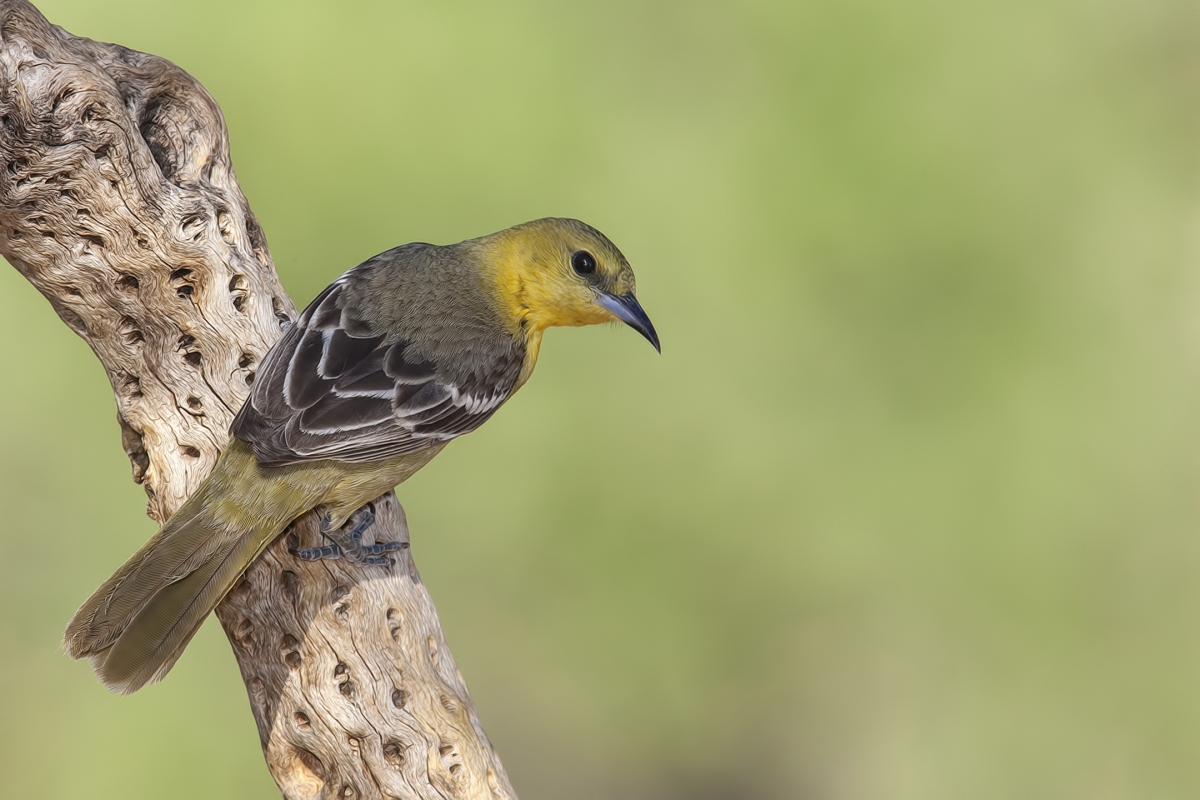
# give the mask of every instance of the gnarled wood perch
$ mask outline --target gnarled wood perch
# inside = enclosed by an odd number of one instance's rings
[[[49,22],[25,0],[0,0],[0,252],[45,296],[62,319],[89,344],[105,368],[115,394],[125,450],[149,498],[149,515],[162,522],[178,507],[212,469],[259,362],[296,310],[275,275],[265,238],[234,178],[224,121],[216,102],[193,77],[164,59],[71,35]],[[429,596],[406,549],[385,579],[363,581],[360,570],[343,562],[300,562],[288,554],[289,545],[319,545],[315,515],[303,517],[259,558],[216,611],[237,656],[270,770],[286,798],[513,798],[507,777],[478,720],[462,676],[455,667]],[[376,502],[377,538],[408,541],[404,513],[391,492]]]

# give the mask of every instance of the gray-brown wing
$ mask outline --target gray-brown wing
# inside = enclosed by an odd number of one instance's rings
[[[451,364],[437,364],[421,356],[412,342],[378,331],[345,303],[350,272],[319,295],[265,357],[259,369],[252,392],[231,426],[231,433],[249,443],[260,465],[277,466],[321,459],[360,462],[379,460],[415,452],[474,430],[491,416],[511,393],[520,370],[522,353],[516,348],[504,355],[484,379],[456,373]]]

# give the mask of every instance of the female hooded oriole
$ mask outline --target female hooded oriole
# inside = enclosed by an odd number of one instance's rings
[[[301,558],[344,557],[363,564],[384,564],[397,543],[363,546],[359,539],[371,520],[364,514],[350,530],[343,529],[355,511],[413,475],[453,439],[482,425],[532,374],[545,328],[619,321],[628,324],[659,348],[658,335],[634,295],[634,277],[626,258],[602,233],[575,219],[541,219],[454,245],[406,244],[377,255],[345,273],[318,295],[263,359],[250,395],[231,426],[232,438],[209,477],[151,539],[82,605],[67,628],[63,644],[72,658],[89,657],[100,680],[112,690],[128,694],[165,676],[205,619],[249,565],[295,518],[321,505],[321,530],[335,544],[296,553]]]

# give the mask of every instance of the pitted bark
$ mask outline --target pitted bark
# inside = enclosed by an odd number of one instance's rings
[[[234,177],[225,125],[217,103],[195,79],[165,59],[72,35],[49,23],[25,0],[0,0],[0,253],[44,295],[63,321],[86,341],[103,364],[114,391],[123,447],[148,497],[148,514],[161,522],[177,509],[214,466],[233,416],[245,398],[257,365],[296,311],[274,271],[266,240]],[[298,562],[288,548],[321,544],[314,513],[301,518],[254,563],[217,610],[243,675],[269,768],[286,798],[513,798],[505,772],[480,726],[464,680],[454,665],[434,608],[406,549],[384,579],[363,582],[360,569],[340,562]],[[376,501],[378,539],[408,541],[404,513],[391,492]]]

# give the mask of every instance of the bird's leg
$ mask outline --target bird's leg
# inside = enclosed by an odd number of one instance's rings
[[[362,534],[375,522],[375,515],[369,506],[364,506],[357,522],[347,531],[345,527],[333,528],[330,513],[325,513],[320,522],[320,532],[334,544],[324,546],[293,551],[294,555],[302,560],[312,560],[344,558],[357,564],[389,566],[391,561],[382,554],[402,549],[407,544],[402,542],[379,543],[366,546],[361,544]]]

